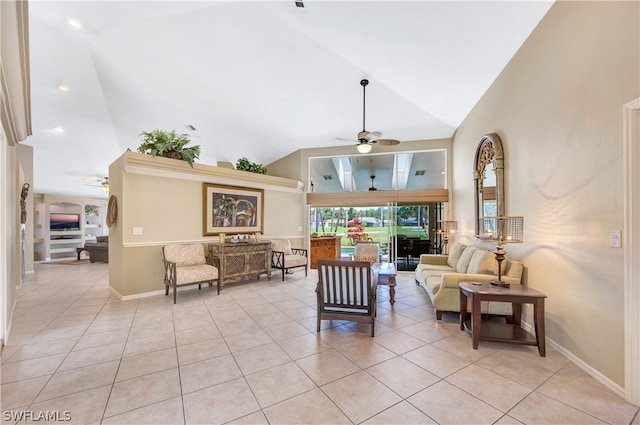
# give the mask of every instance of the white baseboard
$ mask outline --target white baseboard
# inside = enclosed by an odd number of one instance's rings
[[[165,290],[160,290],[136,294],[123,296],[116,290],[111,286],[109,286],[111,293],[117,297],[121,301],[126,301],[130,300],[144,298],[159,295],[164,295]]]
[[[576,356],[560,344],[546,336],[546,344],[547,344],[565,356],[569,360],[577,366],[623,399],[625,398],[625,392],[624,388],[614,382]],[[521,325],[523,329],[535,336],[535,329],[533,325],[523,321]]]
[[[5,330],[5,334],[3,340],[3,344],[6,345],[9,341],[12,328],[12,323],[14,315],[17,305],[17,297],[15,297],[11,310],[7,327]]]

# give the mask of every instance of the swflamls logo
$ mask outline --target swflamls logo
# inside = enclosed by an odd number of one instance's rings
[[[29,411],[31,410],[17,411],[9,410],[7,411],[3,411],[3,421],[7,422],[26,421],[66,422],[71,420],[71,411]]]

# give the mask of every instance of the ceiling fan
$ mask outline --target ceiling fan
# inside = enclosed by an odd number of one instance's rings
[[[400,141],[393,139],[381,139],[382,133],[377,131],[370,132],[366,130],[365,122],[366,114],[366,87],[370,82],[366,79],[362,79],[359,84],[363,87],[363,130],[358,133],[356,143],[357,141],[356,147],[360,153],[367,153],[371,151],[373,144],[378,144],[382,146],[390,146],[399,144]],[[336,138],[339,140],[353,140],[351,139]]]
[[[101,188],[104,192],[109,192],[109,178],[107,177],[102,177],[102,182],[100,178],[94,178],[95,181],[99,183],[100,184],[84,184],[87,186],[97,187]]]

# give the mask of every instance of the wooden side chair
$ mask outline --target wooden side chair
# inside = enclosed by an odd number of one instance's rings
[[[271,267],[282,270],[282,280],[285,281],[285,273],[289,272],[290,269],[304,267],[306,277],[308,274],[308,253],[307,249],[293,248],[291,246],[290,240],[272,240],[271,243],[272,252]]]
[[[218,268],[207,261],[203,244],[199,243],[193,244],[181,244],[167,245],[162,248],[165,273],[164,282],[166,286],[165,291],[166,296],[169,292],[169,287],[173,287],[173,302],[176,303],[176,295],[177,287],[197,284],[199,289],[201,289],[201,284],[208,283],[210,287],[216,282],[218,295],[220,292],[220,282]]]
[[[317,332],[320,332],[321,320],[346,320],[371,324],[371,336],[374,336],[375,327],[377,275],[373,274],[371,270],[371,264],[367,261],[331,260],[319,259],[317,264],[319,281],[317,287]]]

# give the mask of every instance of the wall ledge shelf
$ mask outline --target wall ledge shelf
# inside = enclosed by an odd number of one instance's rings
[[[301,181],[274,176],[260,174],[197,163],[191,168],[187,162],[183,161],[134,152],[128,150],[118,159],[124,162],[124,170],[128,173],[172,178],[176,179],[202,181],[208,183],[224,184],[233,186],[246,185],[251,187],[278,191],[303,193],[304,185]]]

